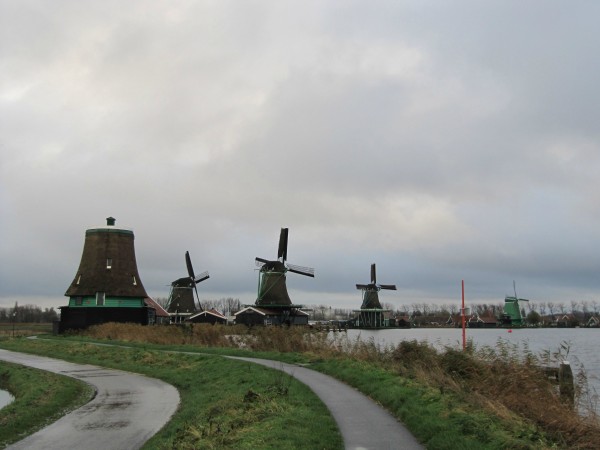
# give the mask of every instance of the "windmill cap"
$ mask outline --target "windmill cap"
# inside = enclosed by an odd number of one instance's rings
[[[92,233],[103,232],[113,232],[127,234],[133,234],[133,230],[127,228],[115,227],[116,219],[113,217],[107,217],[106,220],[106,225],[91,227],[86,230],[86,234]]]

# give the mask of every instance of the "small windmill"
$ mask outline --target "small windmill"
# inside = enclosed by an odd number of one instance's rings
[[[354,310],[359,313],[357,320],[357,325],[368,328],[375,328],[385,326],[384,312],[387,311],[383,309],[379,300],[378,292],[382,289],[387,290],[395,290],[397,289],[395,285],[385,284],[377,284],[376,275],[376,265],[374,262],[371,266],[371,282],[368,284],[356,284],[356,289],[363,291],[363,300],[360,310]]]
[[[503,325],[518,327],[523,325],[525,320],[520,308],[519,302],[529,302],[529,299],[518,298],[516,288],[516,284],[514,280],[513,283],[514,297],[510,296],[506,296],[501,321]]]
[[[280,233],[277,260],[272,260],[256,257],[255,261],[256,265],[260,267],[259,277],[258,292],[256,303],[257,306],[277,306],[290,307],[292,304],[286,286],[286,273],[287,271],[305,276],[314,277],[314,269],[287,263],[288,228],[282,228]]]
[[[363,291],[363,301],[360,309],[382,309],[378,296],[378,291],[382,289],[387,290],[395,290],[397,289],[395,285],[377,284],[376,277],[376,265],[374,262],[371,266],[371,284],[357,284],[356,288]]]
[[[197,276],[195,275],[188,250],[186,251],[185,258],[188,276],[177,279],[171,283],[171,290],[168,301],[167,310],[170,314],[179,316],[181,314],[189,315],[198,311],[202,311],[196,285],[201,282],[209,278],[208,272],[206,271]],[[193,290],[196,294],[197,306],[194,298]]]

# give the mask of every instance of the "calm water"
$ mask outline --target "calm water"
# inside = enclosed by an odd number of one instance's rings
[[[569,347],[567,359],[571,364],[576,374],[583,367],[587,375],[590,387],[600,394],[600,328],[562,328],[556,329],[545,328],[541,329],[514,329],[510,332],[506,329],[466,329],[466,338],[473,341],[475,347],[493,346],[500,341],[518,345],[520,349],[527,347],[536,354],[546,351],[553,353],[558,352],[562,343],[567,343]],[[422,328],[420,329],[355,330],[348,330],[347,335],[350,340],[360,339],[365,340],[374,339],[376,343],[384,345],[394,345],[404,340],[426,341],[437,347],[448,345],[458,348],[462,348],[462,330],[451,328]]]
[[[9,392],[2,390],[0,390],[0,409],[12,402],[14,398],[12,396]]]

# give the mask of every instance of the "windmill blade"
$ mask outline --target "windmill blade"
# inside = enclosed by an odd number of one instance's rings
[[[193,286],[196,293],[196,297],[198,302],[198,308],[201,312],[202,310],[200,303],[199,295],[197,290],[196,283],[194,283]]]
[[[369,286],[364,284],[356,284],[356,288],[359,290],[364,290],[368,289]]]
[[[314,277],[314,268],[312,268],[300,266],[289,264],[287,264],[287,269],[291,272],[306,276],[313,277]]]
[[[391,290],[397,290],[396,285],[385,285],[381,284],[379,285],[380,289]]]
[[[208,271],[206,271],[199,275],[198,275],[196,279],[194,279],[194,283],[196,284],[201,282],[209,278],[209,274]]]
[[[195,277],[192,265],[190,256],[188,251],[186,251],[185,257],[187,269],[189,275],[191,279],[194,279]]]
[[[278,249],[278,259],[282,258],[282,262],[285,262],[287,258],[288,233],[288,228],[282,228],[280,234],[279,244]]]
[[[376,265],[374,262],[371,266],[371,284],[376,284]]]

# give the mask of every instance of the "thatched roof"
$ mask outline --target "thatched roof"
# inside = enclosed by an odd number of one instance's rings
[[[140,278],[137,267],[134,245],[134,235],[132,230],[122,229],[107,225],[106,227],[93,228],[86,231],[83,251],[79,267],[76,274],[65,295],[70,297],[79,296],[91,296],[99,292],[104,292],[106,296],[119,297],[148,297]]]

